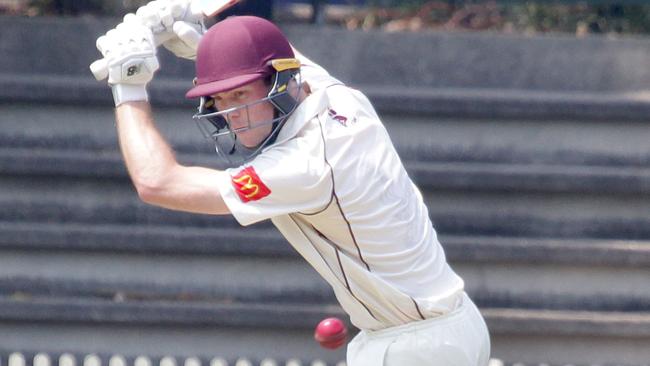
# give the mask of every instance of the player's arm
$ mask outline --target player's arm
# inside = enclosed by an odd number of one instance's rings
[[[216,178],[225,173],[214,170],[181,166],[176,160],[171,148],[161,135],[155,126],[148,100],[147,85],[152,79],[155,72],[159,68],[153,34],[149,28],[136,21],[126,21],[97,40],[97,46],[106,61],[108,69],[108,82],[112,90],[115,104],[120,146],[130,175],[142,199],[148,203],[173,209],[201,213],[220,214],[229,213],[218,191]]]
[[[116,115],[119,143],[127,169],[140,198],[145,202],[154,205],[176,210],[207,214],[228,214],[229,210],[225,204],[217,187],[217,182],[225,172],[207,168],[184,166],[178,163],[172,150],[155,125],[149,103],[145,101],[121,103],[116,109]]]
[[[301,62],[301,76],[309,85],[312,92],[315,92],[321,89],[334,85],[343,83],[329,74],[323,67],[306,57],[292,45],[292,48],[296,57]]]

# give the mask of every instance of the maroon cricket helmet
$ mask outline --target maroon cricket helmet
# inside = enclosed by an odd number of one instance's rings
[[[186,98],[193,98],[212,95],[240,87],[274,73],[274,69],[269,65],[269,61],[276,59],[294,58],[294,53],[288,41],[279,28],[269,21],[262,18],[251,16],[233,16],[215,24],[203,36],[198,46],[196,62],[196,85],[186,93]]]

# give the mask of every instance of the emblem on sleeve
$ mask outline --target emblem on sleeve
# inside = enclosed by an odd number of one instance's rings
[[[271,193],[270,189],[263,183],[252,166],[250,166],[245,168],[231,178],[232,183],[235,190],[242,202],[246,203],[246,202],[259,200],[267,196]]]

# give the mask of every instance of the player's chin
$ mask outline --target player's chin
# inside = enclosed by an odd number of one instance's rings
[[[249,149],[253,149],[258,147],[262,142],[255,136],[251,136],[251,134],[247,134],[248,131],[238,134],[238,139],[240,144]]]

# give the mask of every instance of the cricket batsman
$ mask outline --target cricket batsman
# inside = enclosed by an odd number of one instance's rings
[[[249,16],[229,17],[205,30],[202,12],[193,10],[192,0],[158,0],[147,4],[97,40],[115,102],[118,137],[125,164],[142,201],[173,210],[215,215],[232,215],[243,227],[269,218],[293,246],[333,288],[336,297],[360,333],[347,345],[348,366],[486,366],[489,360],[490,342],[487,327],[475,305],[464,291],[464,281],[450,268],[420,193],[407,174],[376,111],[364,94],[331,77],[325,70],[297,52],[274,24],[261,18]],[[156,54],[157,43],[196,63],[196,78],[186,97],[199,100],[197,119],[204,133],[215,142],[217,153],[229,163],[227,170],[181,165],[155,125],[146,89],[159,66]]]

